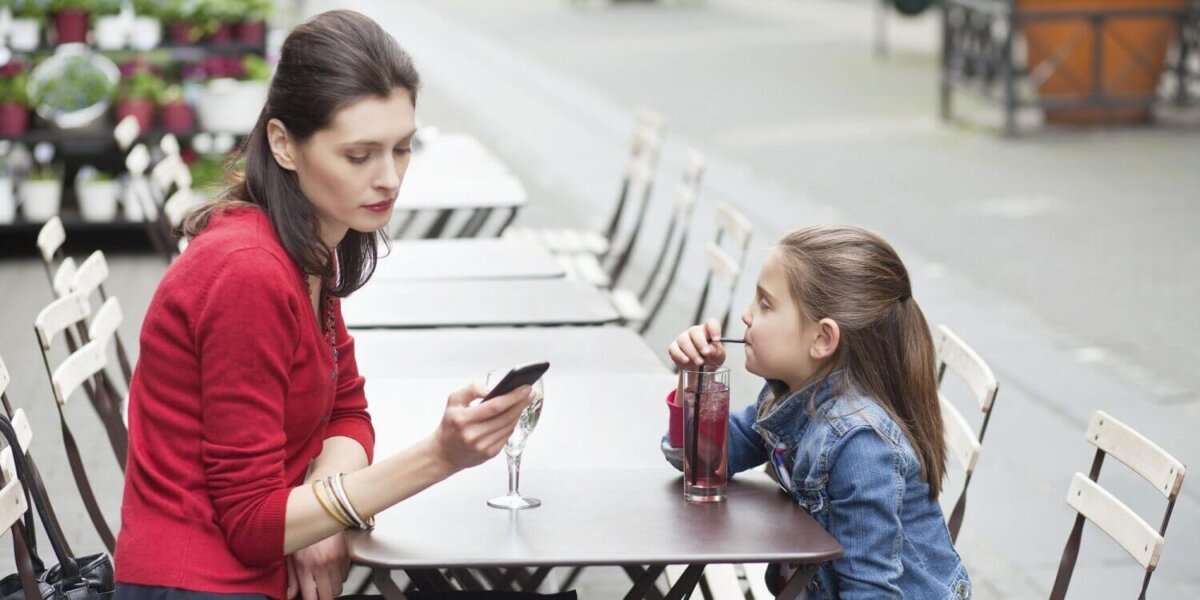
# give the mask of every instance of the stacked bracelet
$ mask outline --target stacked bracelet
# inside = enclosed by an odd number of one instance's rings
[[[358,529],[367,530],[371,529],[375,526],[374,517],[364,518],[353,505],[343,485],[344,473],[338,473],[327,478],[326,481],[330,483],[335,495],[339,502],[341,508],[347,513]]]
[[[339,473],[322,479],[314,480],[313,485],[314,494],[324,510],[344,527],[353,529],[368,530],[374,527],[374,517],[364,518],[354,507],[345,490],[342,479],[345,474]]]

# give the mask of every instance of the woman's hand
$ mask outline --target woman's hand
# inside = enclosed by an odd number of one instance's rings
[[[434,446],[440,458],[455,471],[475,466],[490,459],[498,454],[515,428],[522,410],[529,405],[533,397],[532,387],[527,385],[518,388],[512,392],[472,406],[473,401],[486,395],[487,390],[479,384],[474,384],[450,394],[441,423],[434,435]]]
[[[350,561],[343,531],[297,551],[287,559],[288,569],[288,584],[286,598],[291,599],[298,595],[304,600],[331,600],[342,593],[343,584],[350,571]]]
[[[701,325],[694,326],[681,333],[677,339],[672,342],[668,349],[669,356],[681,371],[695,368],[704,365],[714,367],[721,366],[725,360],[725,350],[720,342],[721,334],[721,324],[715,319],[710,318]]]

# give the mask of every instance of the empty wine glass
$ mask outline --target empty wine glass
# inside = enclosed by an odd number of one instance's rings
[[[540,379],[532,385],[534,396],[532,402],[522,411],[518,423],[505,446],[508,470],[509,490],[507,494],[487,501],[488,505],[497,508],[516,510],[538,507],[542,502],[538,499],[521,495],[519,491],[520,461],[527,439],[537,425],[543,405],[543,386]],[[496,370],[488,373],[486,386],[490,389],[500,382],[506,374],[507,370]]]

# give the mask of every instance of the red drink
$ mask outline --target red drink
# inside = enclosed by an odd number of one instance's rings
[[[684,390],[683,406],[685,499],[695,502],[718,502],[724,500],[728,477],[727,454],[727,432],[729,409],[728,369],[721,368],[714,372],[687,372]],[[699,386],[699,422],[696,421],[697,382]]]

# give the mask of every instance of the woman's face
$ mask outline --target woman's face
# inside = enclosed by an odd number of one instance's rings
[[[370,232],[382,229],[387,225],[410,159],[412,139],[415,132],[415,106],[407,90],[399,87],[386,97],[368,96],[353,102],[336,113],[329,126],[318,131],[304,142],[286,144],[302,191],[316,210],[322,240],[330,247],[336,246],[348,230]]]
[[[810,353],[817,329],[816,324],[806,324],[796,303],[791,294],[786,272],[781,263],[777,250],[766,258],[759,276],[754,298],[741,317],[745,325],[745,369],[756,375],[785,382],[791,390],[797,390],[813,376],[819,366]]]

